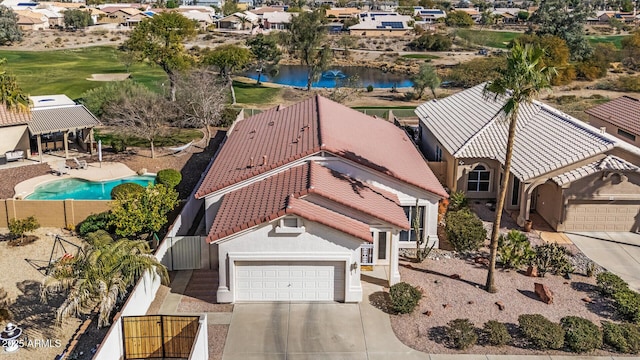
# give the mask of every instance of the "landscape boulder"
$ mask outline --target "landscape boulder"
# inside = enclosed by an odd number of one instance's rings
[[[551,290],[545,285],[540,283],[534,283],[535,290],[535,294],[540,298],[540,300],[547,304],[549,304],[553,303],[553,294]]]
[[[530,266],[527,268],[526,275],[526,276],[533,277],[538,277],[538,271],[537,266]]]

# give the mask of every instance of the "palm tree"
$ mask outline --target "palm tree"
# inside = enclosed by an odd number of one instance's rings
[[[29,111],[29,107],[31,103],[28,94],[24,93],[18,84],[14,76],[10,74],[4,69],[0,69],[0,104],[4,104],[8,109],[20,112],[23,111]],[[6,58],[0,58],[0,67],[3,67],[7,62]]]
[[[163,284],[168,284],[168,274],[166,268],[153,256],[147,243],[141,240],[133,241],[125,239],[114,241],[101,236],[99,240],[94,241],[87,249],[86,253],[82,253],[71,259],[63,259],[55,263],[49,275],[44,279],[42,297],[43,301],[47,300],[48,295],[62,290],[66,292],[66,299],[57,311],[57,321],[61,321],[66,317],[80,314],[97,308],[99,313],[98,327],[109,325],[110,317],[118,302],[123,300],[136,281],[147,272],[154,272],[159,275]]]
[[[493,225],[490,244],[490,261],[486,284],[486,290],[491,293],[497,292],[494,280],[498,240],[500,233],[500,224],[506,196],[516,132],[516,126],[520,108],[522,104],[531,104],[539,94],[541,90],[551,87],[550,82],[551,76],[556,73],[555,68],[543,66],[542,62],[544,50],[538,47],[534,47],[530,44],[522,45],[516,41],[507,59],[507,67],[502,77],[486,84],[483,92],[486,98],[493,97],[493,100],[504,99],[505,103],[494,117],[502,117],[509,123],[508,138],[504,164],[504,172],[496,209],[496,218]]]

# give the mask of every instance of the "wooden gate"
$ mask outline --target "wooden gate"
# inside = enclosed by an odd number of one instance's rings
[[[156,316],[127,316],[122,318],[124,350],[125,355],[124,360],[133,359],[176,358],[188,359],[197,335],[199,324],[199,316],[174,316],[158,315]]]

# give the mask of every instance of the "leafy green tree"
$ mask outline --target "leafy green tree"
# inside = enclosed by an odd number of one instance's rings
[[[236,1],[230,0],[232,1],[225,1],[222,8],[223,15],[226,16],[233,14],[240,11]]]
[[[637,30],[631,35],[624,38],[621,43],[622,45],[622,60],[623,64],[631,69],[636,70],[640,69],[640,30]]]
[[[7,62],[6,58],[0,58],[0,103],[7,107],[7,109],[18,111],[28,111],[31,104],[28,94],[24,92],[18,84],[14,75],[9,74],[4,67]]]
[[[119,100],[124,97],[130,97],[135,93],[147,91],[147,88],[130,80],[126,80],[124,81],[109,82],[102,86],[88,90],[81,94],[80,101],[90,111],[98,118],[102,118],[103,115],[108,105]]]
[[[530,44],[535,47],[539,47],[544,50],[544,54],[541,60],[541,66],[555,67],[557,71],[551,80],[552,85],[565,85],[571,83],[576,77],[576,73],[574,67],[569,63],[570,59],[570,51],[565,41],[561,38],[557,36],[547,34],[547,35],[540,36],[533,34],[524,34],[515,39],[522,44]]]
[[[17,23],[18,21],[18,17],[16,13],[11,9],[3,5],[0,5],[0,45],[8,45],[12,43],[22,41],[22,33]]]
[[[312,84],[329,65],[332,57],[332,52],[326,40],[326,33],[324,11],[320,9],[312,12],[304,12],[292,18],[290,26],[290,30],[286,37],[286,44],[290,52],[299,58],[302,64],[307,67],[307,92],[311,89]]]
[[[492,227],[490,246],[490,262],[487,275],[486,290],[491,293],[498,292],[495,284],[495,269],[500,231],[500,225],[510,176],[511,162],[515,140],[517,119],[522,105],[530,105],[543,89],[550,88],[550,80],[556,69],[540,65],[545,51],[538,47],[534,47],[529,44],[525,45],[516,42],[512,48],[507,58],[507,67],[503,74],[495,80],[487,83],[483,91],[486,97],[505,102],[495,116],[503,118],[509,125],[506,153],[504,161],[504,172],[496,207],[496,217]]]
[[[88,26],[93,25],[93,21],[89,12],[79,9],[72,9],[64,11],[64,23],[66,28],[71,28],[82,29]]]
[[[408,45],[411,49],[425,51],[425,50],[434,51],[447,51],[451,49],[452,45],[452,40],[447,36],[430,32],[425,32],[425,33],[416,38],[411,41]]]
[[[419,72],[412,79],[414,88],[418,94],[418,99],[422,98],[425,89],[428,88],[430,89],[433,95],[434,99],[437,98],[436,93],[436,89],[440,86],[441,80],[437,74],[436,69],[432,66],[427,63],[423,63],[420,67]]]
[[[231,44],[227,44],[218,47],[206,54],[203,62],[208,65],[212,65],[219,69],[220,75],[226,79],[231,92],[232,104],[236,104],[236,99],[235,92],[233,88],[233,81],[231,77],[233,73],[240,70],[248,65],[253,58],[252,52],[246,48]]]
[[[111,216],[111,224],[116,228],[115,233],[119,236],[128,237],[141,235],[159,231],[168,221],[166,215],[176,207],[178,203],[178,193],[173,189],[160,184],[146,188],[144,192],[136,193],[132,193],[130,197],[126,198],[118,198],[113,201]]]
[[[526,11],[519,11],[517,14],[518,21],[522,21],[523,22],[528,20],[530,16],[530,13]]]
[[[178,1],[174,0],[167,0],[166,3],[166,8],[169,9],[174,9],[179,7],[179,5]]]
[[[139,61],[145,61],[158,66],[167,74],[170,84],[170,100],[175,102],[175,82],[179,72],[190,67],[193,61],[192,57],[186,52],[183,42],[194,37],[197,33],[195,22],[176,12],[163,12],[143,21],[136,26],[123,46],[125,50],[134,52]]]
[[[502,56],[497,57],[483,57],[475,58],[469,61],[454,66],[446,77],[447,80],[451,82],[453,87],[454,86],[466,88],[474,86],[486,81],[494,79],[500,76],[506,67],[506,59]]]
[[[271,72],[277,69],[277,65],[280,60],[281,53],[277,45],[275,37],[271,36],[265,36],[262,34],[258,34],[258,35],[247,40],[246,43],[257,62],[256,63],[258,74],[257,84],[261,84],[260,80],[261,76],[264,71]]]
[[[473,26],[474,22],[472,18],[469,13],[463,11],[457,10],[459,11],[452,11],[448,13],[445,20],[445,24],[450,27],[463,28],[467,28]]]
[[[634,10],[634,4],[632,0],[623,0],[620,7],[620,11],[623,12],[633,12]]]
[[[62,292],[66,295],[65,300],[57,311],[56,318],[60,322],[65,318],[91,312],[97,307],[99,312],[98,327],[108,326],[117,303],[125,298],[128,292],[142,275],[148,272],[157,274],[163,284],[168,284],[169,280],[166,268],[151,254],[151,250],[146,241],[140,240],[132,241],[125,239],[114,241],[105,240],[97,241],[73,258],[61,260],[53,264],[52,270],[43,282],[42,299],[46,302],[51,295]]]
[[[618,57],[618,51],[612,43],[600,43],[595,46],[594,52],[585,60],[577,65],[578,76],[588,80],[593,80],[605,77],[612,61],[616,61]]]
[[[592,12],[587,2],[577,2],[573,3],[568,0],[543,0],[538,8],[532,15],[530,20],[533,24],[537,25],[536,34],[541,36],[546,34],[557,36],[565,40],[570,50],[572,60],[581,60],[591,55],[592,49],[587,40],[584,33],[584,24]]]

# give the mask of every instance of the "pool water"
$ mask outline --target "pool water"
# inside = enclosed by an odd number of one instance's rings
[[[25,198],[28,200],[65,200],[69,199],[80,200],[111,200],[111,190],[116,186],[125,183],[136,183],[145,187],[155,184],[155,176],[149,175],[142,175],[108,181],[98,182],[84,180],[75,178],[63,179],[47,183],[36,187],[35,192]]]

